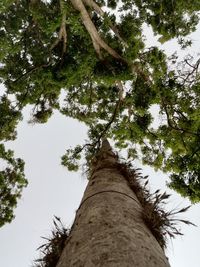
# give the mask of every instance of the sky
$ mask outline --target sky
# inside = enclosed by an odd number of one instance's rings
[[[10,143],[6,146],[15,150],[16,156],[24,158],[26,162],[26,175],[29,181],[29,185],[24,191],[21,199],[15,213],[16,217],[14,221],[0,229],[0,258],[2,267],[29,267],[38,254],[37,247],[43,243],[41,236],[49,236],[52,228],[52,220],[54,215],[60,217],[66,226],[70,226],[73,221],[74,215],[83,194],[87,182],[86,178],[81,172],[77,173],[68,172],[65,168],[60,165],[60,158],[68,147],[83,142],[86,137],[86,128],[79,123],[71,119],[67,119],[57,113],[51,118],[48,124],[44,125],[27,125],[27,121],[29,117],[28,110],[26,110],[24,121],[19,124],[18,131],[18,138],[13,144]],[[171,267],[199,267],[199,248],[200,232],[198,227],[187,226],[182,226],[183,237],[177,237],[175,241],[169,241],[167,251],[167,255],[170,259]],[[168,178],[160,172],[154,173],[151,168],[143,168],[143,175],[149,174],[151,189],[155,190],[159,188],[166,189],[165,183]],[[191,220],[200,227],[200,204],[191,207],[189,211],[184,214],[182,218]],[[173,195],[169,202],[169,208],[181,208],[187,206],[189,202],[176,195],[173,191]],[[137,162],[135,162],[136,167],[142,166]]]
[[[65,149],[83,143],[87,136],[87,130],[85,126],[75,120],[67,118],[56,112],[46,125],[32,125],[28,124],[30,108],[26,108],[24,112],[24,120],[19,124],[17,141],[11,142],[7,142],[6,146],[14,150],[16,157],[20,157],[24,159],[26,163],[25,172],[29,182],[28,186],[24,191],[21,199],[15,212],[16,217],[12,223],[6,225],[0,229],[0,253],[1,267],[30,267],[38,255],[37,249],[43,242],[41,236],[49,236],[53,225],[52,221],[54,215],[60,217],[66,226],[70,226],[73,222],[74,216],[80,202],[87,183],[86,177],[81,171],[77,173],[68,172],[60,163],[60,157],[65,153]],[[174,240],[169,240],[166,252],[172,267],[199,267],[200,257],[199,251],[200,229],[200,204],[195,204],[180,218],[188,219],[197,225],[197,227],[183,225],[181,228],[184,236],[178,237]],[[167,175],[160,172],[154,172],[151,168],[142,166],[142,171],[144,175],[149,174],[150,186],[152,191],[159,189],[166,190],[172,194],[167,206],[169,209],[174,208],[181,208],[187,206],[190,202],[166,188]],[[196,53],[199,48],[199,42],[200,30],[192,36],[194,43],[193,49]],[[169,53],[175,49],[175,45],[172,41],[164,46],[165,50]],[[135,162],[135,168],[141,167],[140,162]],[[151,37],[149,32],[148,40],[151,44]],[[1,85],[0,91],[4,89]]]

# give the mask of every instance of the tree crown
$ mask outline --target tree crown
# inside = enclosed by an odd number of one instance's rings
[[[5,94],[1,97],[0,106],[1,115],[0,122],[0,139],[4,141],[16,139],[16,128],[19,121],[22,117],[23,108],[27,105],[33,105],[31,123],[46,123],[56,108],[63,114],[79,120],[88,126],[88,142],[82,146],[78,146],[74,149],[68,149],[61,162],[71,170],[76,170],[78,166],[77,162],[85,152],[86,159],[90,163],[91,156],[98,147],[100,139],[105,136],[113,140],[118,149],[126,148],[129,160],[139,158],[146,164],[171,173],[171,180],[170,187],[176,190],[184,196],[188,196],[194,203],[200,200],[200,168],[199,164],[200,146],[200,134],[199,107],[200,99],[199,60],[195,61],[190,55],[179,64],[175,53],[170,58],[157,47],[147,47],[143,35],[144,24],[151,27],[161,43],[165,42],[173,38],[177,39],[182,49],[191,44],[190,40],[186,39],[188,34],[195,30],[199,20],[200,1],[151,1],[129,0],[117,1],[90,0],[50,1],[46,2],[38,0],[4,0],[0,6],[0,60],[1,64],[0,71],[1,82],[5,85]],[[156,106],[163,120],[158,127],[153,127],[154,116],[151,109]],[[65,93],[65,99],[61,101],[61,91]],[[5,175],[2,184],[7,183]],[[4,152],[1,158],[5,158]]]

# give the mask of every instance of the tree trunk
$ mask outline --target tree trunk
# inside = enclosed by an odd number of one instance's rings
[[[92,168],[92,174],[77,213],[71,232],[59,261],[56,267],[101,267],[130,267],[170,267],[163,250],[145,224],[142,218],[142,207],[127,181],[117,168],[117,157],[112,151],[108,142],[104,141],[99,153],[97,156]]]

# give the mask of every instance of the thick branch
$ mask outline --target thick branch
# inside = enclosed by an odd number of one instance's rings
[[[105,17],[105,13],[98,4],[96,4],[94,0],[71,0],[72,4],[74,3],[72,2],[81,2],[83,6],[83,7],[87,13],[87,17],[88,29],[85,24],[83,20],[83,22],[91,37],[93,41],[93,38],[91,35],[92,34],[95,32],[96,35],[97,35],[97,39],[94,38],[95,40],[95,42],[93,42],[94,47],[97,46],[97,48],[95,48],[96,51],[99,55],[98,51],[99,52],[101,47],[105,49],[108,53],[114,57],[119,59],[130,65],[133,74],[135,73],[138,75],[142,75],[147,83],[150,83],[150,80],[141,68],[136,64],[129,62],[122,57],[114,50],[109,46],[100,38],[99,34],[88,13],[83,3],[84,3],[91,8],[93,8],[100,16]],[[109,26],[121,42],[124,46],[124,47],[128,48],[128,44],[123,40],[119,33],[117,29],[112,23],[110,20],[109,25]],[[94,28],[93,31],[95,31],[93,33],[91,32],[90,31],[91,26],[89,26],[89,19]],[[81,7],[78,9],[74,6],[74,7],[81,12]],[[100,46],[98,48],[97,44],[98,45]],[[101,43],[100,41],[101,39]],[[114,51],[114,55],[113,53]]]
[[[83,0],[71,0],[71,2],[73,6],[76,10],[80,12],[83,24],[84,24],[88,32],[91,37],[93,44],[94,47],[96,51],[100,58],[101,58],[100,49],[102,48],[115,58],[125,61],[118,53],[107,44],[105,42],[100,36],[95,26],[90,17],[88,12],[85,7],[82,1]]]
[[[106,14],[98,4],[92,0],[83,0],[84,3],[91,8],[93,8],[96,12],[97,13],[102,17],[105,17],[106,15]],[[124,47],[128,48],[128,44],[123,40],[119,33],[117,27],[113,25],[111,21],[109,19],[108,24],[109,26],[121,42],[124,46]]]

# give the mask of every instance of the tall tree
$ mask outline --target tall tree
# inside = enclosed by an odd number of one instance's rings
[[[114,153],[107,139],[103,139],[100,149],[91,161],[88,184],[81,202],[76,212],[75,220],[70,230],[65,228],[61,222],[60,218],[55,216],[54,223],[54,229],[51,237],[45,238],[46,243],[40,246],[41,252],[41,258],[35,261],[35,267],[95,266],[162,266],[169,266],[168,260],[165,256],[164,251],[167,245],[167,237],[171,238],[181,234],[177,227],[180,222],[188,224],[193,224],[188,221],[182,220],[178,220],[175,215],[186,211],[190,206],[179,210],[165,211],[163,205],[170,195],[163,193],[158,190],[152,194],[148,189],[148,182],[147,177],[142,177],[138,168],[136,171],[129,163],[122,161],[116,153]]]
[[[134,192],[126,173],[123,165],[119,163],[117,156],[113,153],[108,141],[104,140],[100,150],[93,160],[93,166],[90,174],[91,176],[75,218],[70,234],[67,239],[61,256],[56,267],[78,266],[111,266],[151,267],[156,266],[165,267],[169,267],[168,261],[160,244],[164,245],[162,238],[157,240],[143,219],[144,208],[137,196],[142,193],[135,187],[136,192]],[[158,222],[154,230],[160,231]],[[136,177],[133,177],[132,183],[136,183]],[[152,217],[158,215],[155,213]]]
[[[198,0],[186,2],[182,0],[174,1],[120,1],[88,0],[52,1],[44,2],[40,0],[3,0],[0,5],[0,34],[1,38],[0,59],[1,64],[0,77],[6,88],[1,100],[0,138],[3,142],[16,138],[16,126],[20,119],[23,108],[27,105],[33,105],[31,123],[45,123],[51,117],[54,109],[58,109],[64,114],[85,123],[89,129],[87,143],[72,150],[68,150],[62,159],[64,165],[73,171],[79,167],[77,163],[84,151],[88,164],[91,156],[99,147],[100,139],[104,136],[112,138],[119,149],[127,148],[129,159],[140,158],[145,163],[154,167],[171,173],[171,187],[195,202],[200,200],[199,131],[200,127],[199,116],[200,91],[199,74],[199,61],[188,57],[177,68],[177,59],[175,54],[169,59],[164,53],[156,47],[146,47],[143,36],[143,27],[145,23],[152,28],[155,34],[159,34],[159,41],[164,42],[172,38],[177,38],[182,48],[191,44],[185,37],[194,30],[199,20],[200,4]],[[155,104],[158,106],[163,119],[159,127],[152,128],[153,116],[149,109]],[[2,186],[6,185],[6,175],[2,180]],[[61,93],[62,88],[65,96]]]

